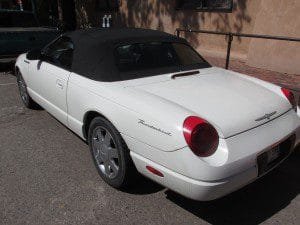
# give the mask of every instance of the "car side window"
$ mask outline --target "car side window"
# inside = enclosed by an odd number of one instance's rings
[[[45,48],[42,52],[42,53],[44,60],[57,66],[66,69],[70,69],[72,64],[74,46],[70,38],[66,37],[63,36],[52,43]]]

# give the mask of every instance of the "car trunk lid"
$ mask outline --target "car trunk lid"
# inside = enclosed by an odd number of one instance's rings
[[[266,88],[242,77],[226,72],[221,72],[221,70],[216,70],[212,73],[205,73],[196,75],[172,78],[160,82],[148,83],[133,85],[135,89],[155,95],[180,105],[195,114],[205,119],[215,126],[219,132],[221,137],[226,138],[230,137],[268,122],[286,112],[291,108],[288,103],[281,96]]]

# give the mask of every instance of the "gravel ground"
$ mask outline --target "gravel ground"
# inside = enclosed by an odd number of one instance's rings
[[[275,170],[256,182],[224,198],[211,202],[197,202],[186,199],[148,180],[144,179],[137,181],[136,187],[127,192],[118,191],[108,186],[100,179],[94,166],[87,144],[43,110],[29,110],[23,107],[18,94],[15,77],[8,73],[0,73],[0,224],[143,224],[286,224],[300,224],[300,175],[299,171],[300,161],[300,151],[296,151],[293,155]]]

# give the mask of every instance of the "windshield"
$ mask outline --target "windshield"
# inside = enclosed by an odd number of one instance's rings
[[[210,67],[210,65],[190,46],[186,44],[174,42],[175,43],[167,42],[151,42],[147,43],[137,43],[128,45],[124,45],[117,48],[115,52],[115,58],[118,69],[124,80],[131,78],[125,76],[135,75],[136,77],[136,72],[143,71],[143,73],[139,73],[139,78],[147,76],[153,76],[153,75],[180,71],[185,70],[205,68]]]
[[[32,0],[0,0],[0,11],[32,11]]]

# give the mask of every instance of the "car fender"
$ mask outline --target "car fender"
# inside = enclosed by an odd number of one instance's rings
[[[28,65],[30,65],[23,61],[26,60],[26,53],[23,54],[19,55],[17,59],[16,58],[15,69],[15,73],[16,73],[18,69],[21,73],[25,81],[25,82],[29,80],[27,79],[28,73]]]
[[[167,113],[162,113],[163,109],[158,106],[157,111],[161,113],[160,118],[155,115],[146,107],[147,103],[147,100],[137,100],[144,96],[134,96],[129,94],[125,88],[113,88],[99,82],[88,79],[76,74],[72,73],[68,85],[67,97],[68,111],[68,126],[84,139],[84,135],[82,131],[84,118],[88,112],[96,112],[109,120],[116,128],[120,133],[129,136],[138,140],[141,142],[154,147],[163,151],[173,151],[187,146],[182,133],[182,124],[184,120],[190,113],[179,107],[171,105],[169,110],[173,111],[172,117],[177,118],[178,121],[172,123],[165,118],[170,117]],[[140,101],[139,109],[131,107],[135,104],[130,104],[130,101],[135,103]],[[180,115],[180,119],[178,119],[176,115]],[[161,101],[161,105],[166,104]]]

